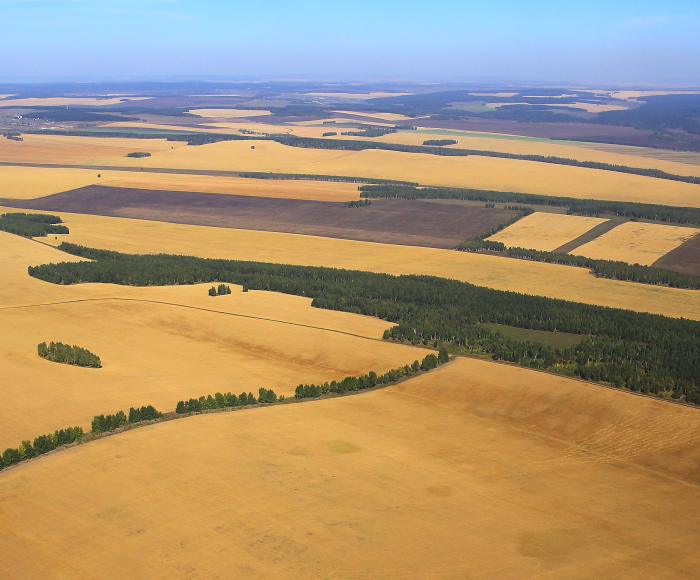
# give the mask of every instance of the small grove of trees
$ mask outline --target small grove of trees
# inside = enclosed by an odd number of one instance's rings
[[[34,439],[33,443],[29,440],[25,440],[16,448],[7,448],[0,457],[0,469],[2,469],[49,452],[61,446],[81,441],[84,435],[82,427],[69,427],[65,429],[57,430],[52,434],[42,435]]]
[[[371,205],[371,201],[368,199],[364,199],[362,200],[354,200],[350,201],[345,204],[347,208],[357,208]]]
[[[127,157],[136,158],[141,158],[150,157],[152,153],[146,152],[131,152],[126,155]]]
[[[149,405],[138,408],[131,407],[128,416],[121,410],[114,414],[110,415],[100,415],[93,418],[91,425],[91,432],[94,434],[100,434],[105,432],[112,431],[125,425],[138,423],[142,421],[154,420],[162,417],[162,413],[158,412],[153,406]]]
[[[320,385],[312,384],[299,384],[295,390],[296,399],[311,398],[317,398],[324,394],[331,393],[343,394],[349,391],[359,391],[394,382],[405,376],[411,376],[421,371],[431,370],[449,361],[448,350],[442,345],[437,355],[430,353],[420,363],[417,359],[413,364],[393,369],[382,375],[378,375],[373,371],[358,377],[350,376],[340,381],[327,382]]]
[[[457,140],[449,139],[432,139],[423,141],[423,145],[430,146],[444,146],[457,144],[458,142]]]
[[[47,345],[45,341],[37,346],[38,355],[43,358],[55,362],[85,367],[102,368],[100,357],[81,347],[74,345],[69,345],[58,342],[52,342]]]
[[[332,136],[336,136],[337,134],[337,132],[329,131],[331,132],[325,132],[321,135],[324,137]]]
[[[224,393],[218,392],[213,395],[201,396],[197,399],[193,398],[186,401],[179,401],[176,406],[176,414],[182,414],[197,413],[211,410],[228,408],[243,407],[260,403],[267,404],[285,400],[283,396],[278,397],[272,389],[259,388],[257,399],[252,392],[243,392],[237,396],[230,392]]]
[[[213,296],[231,294],[231,290],[230,287],[224,284],[220,284],[215,288],[213,285],[208,292],[209,296]]]
[[[44,237],[48,234],[69,234],[68,227],[61,225],[55,225],[62,223],[61,217],[45,214],[29,214],[20,212],[0,214],[0,230],[25,237]]]

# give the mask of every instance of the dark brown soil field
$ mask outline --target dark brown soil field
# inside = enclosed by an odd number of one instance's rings
[[[13,207],[56,212],[66,212],[150,220],[206,226],[282,232],[384,243],[451,249],[464,240],[472,238],[515,215],[513,211],[395,199],[372,200],[372,205],[356,208],[347,208],[343,203],[188,192],[122,188],[93,185],[32,200],[12,200]]]
[[[700,235],[699,233],[680,246],[660,258],[652,265],[656,267],[672,270],[682,273],[700,276]]]

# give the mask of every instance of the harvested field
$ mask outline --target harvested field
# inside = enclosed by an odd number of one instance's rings
[[[468,187],[607,200],[634,201],[691,207],[700,207],[700,185],[599,170],[526,161],[475,156],[463,157],[444,157],[432,155],[378,150],[352,151],[296,148],[269,141],[256,141],[254,150],[246,141],[230,141],[195,147],[184,147],[136,160],[125,158],[114,160],[121,166],[166,167],[211,170],[262,171],[289,173],[308,173],[392,179],[449,187]]]
[[[63,164],[109,164],[116,159],[124,158],[129,152],[142,151],[153,154],[179,147],[187,146],[182,142],[170,142],[163,139],[141,139],[67,136],[57,135],[41,135],[25,134],[22,141],[15,141],[7,139],[0,139],[0,159],[4,162],[29,162]]]
[[[664,255],[673,250],[697,234],[700,230],[696,228],[636,222],[629,221],[622,224],[592,241],[577,248],[571,253],[595,259],[622,261],[632,264],[651,265]]]
[[[652,266],[673,270],[678,272],[700,276],[700,235],[696,235],[673,250],[663,256],[653,263]]]
[[[90,578],[109,570],[126,570],[135,578],[338,578],[358,580],[374,577],[449,580],[458,578],[582,580],[595,578],[684,580],[695,576],[700,512],[698,485],[698,411],[531,371],[471,360],[459,360],[432,372],[381,391],[323,401],[198,416],[139,429],[50,455],[0,474],[0,551],[7,580]]]
[[[189,111],[189,113],[203,117],[216,118],[235,118],[248,117],[267,116],[273,114],[269,111],[263,110],[224,109],[194,109]]]
[[[173,410],[178,400],[220,392],[257,392],[259,387],[272,388],[279,394],[291,395],[299,382],[324,382],[373,371],[383,372],[425,356],[425,350],[378,340],[391,324],[371,317],[311,308],[310,299],[260,291],[242,292],[240,287],[232,286],[232,295],[208,297],[208,285],[139,288],[102,284],[59,286],[39,281],[27,275],[27,265],[75,259],[48,246],[0,232],[3,250],[0,260],[0,276],[10,282],[0,288],[0,449],[17,445],[20,441],[75,424],[87,429],[93,416],[150,404],[161,410]],[[37,355],[37,343],[54,340],[85,347],[102,358],[103,369],[89,369],[48,362]]]
[[[600,305],[664,314],[670,316],[700,319],[700,304],[697,291],[654,286],[597,278],[582,268],[437,249],[373,243],[280,233],[203,227],[150,221],[61,213],[72,234],[46,240],[57,244],[62,240],[97,248],[111,249],[129,253],[165,253],[292,264],[323,266],[400,274],[425,274],[457,279],[492,288]]]
[[[605,146],[606,150],[600,150],[599,143],[594,147],[587,143],[561,142],[554,140],[519,138],[506,138],[500,135],[487,136],[483,134],[452,131],[439,131],[432,132],[424,129],[417,131],[401,131],[376,138],[377,141],[415,145],[421,145],[424,140],[452,138],[459,142],[446,147],[491,151],[523,155],[538,155],[559,157],[584,161],[589,161],[640,168],[657,169],[674,174],[690,176],[700,176],[700,156],[696,153],[683,153],[654,150],[656,155],[646,154],[650,150],[639,147]],[[688,159],[696,163],[688,162]]]
[[[597,225],[608,220],[599,218],[583,217],[549,213],[535,212],[487,239],[504,243],[508,247],[516,247],[546,251],[551,251],[580,236]]]
[[[473,238],[516,215],[513,211],[463,206],[449,206],[397,199],[374,200],[371,205],[357,208],[346,208],[345,203],[202,193],[90,186],[42,198],[19,202],[14,205],[36,210],[81,213],[217,227],[281,232],[386,243],[444,248],[451,249],[464,240]]]

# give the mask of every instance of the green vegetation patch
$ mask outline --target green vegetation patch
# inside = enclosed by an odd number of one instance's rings
[[[431,139],[423,141],[423,145],[430,146],[442,146],[453,145],[458,143],[458,141],[453,139]]]
[[[135,158],[141,158],[150,157],[152,153],[146,152],[131,152],[126,155],[126,157]]]
[[[373,316],[397,324],[384,333],[384,338],[417,344],[444,340],[473,355],[485,355],[535,368],[546,369],[637,391],[650,392],[673,391],[673,397],[700,404],[700,322],[484,288],[463,282],[430,276],[407,275],[401,276],[340,269],[211,259],[169,255],[132,255],[62,243],[59,249],[94,261],[68,262],[29,267],[29,275],[56,284],[96,282],[139,286],[185,284],[222,281],[257,290],[275,291],[311,298],[314,307]],[[489,330],[482,323],[492,323],[532,330],[587,335],[579,344],[563,349],[540,343],[524,343]]]
[[[526,329],[510,326],[492,323],[486,323],[481,325],[495,333],[499,333],[518,342],[533,342],[545,344],[557,348],[569,348],[582,342],[587,337],[583,335],[558,332],[554,332]]]
[[[47,345],[45,341],[37,346],[38,355],[50,361],[84,367],[101,368],[101,362],[98,356],[83,348],[75,345],[69,345],[58,342],[52,342]]]
[[[34,439],[33,443],[29,440],[25,440],[16,448],[7,448],[0,457],[0,470],[49,452],[62,446],[81,442],[84,435],[82,427],[69,427],[65,429],[57,430],[52,434],[42,435]]]
[[[60,217],[46,214],[30,214],[19,212],[14,213],[7,213],[0,215],[0,230],[25,237],[44,237],[49,234],[68,234],[69,230],[66,226],[60,225],[62,221]]]

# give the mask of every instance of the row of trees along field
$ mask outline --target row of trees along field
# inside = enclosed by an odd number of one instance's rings
[[[398,198],[415,200],[420,199],[454,199],[475,201],[568,207],[568,214],[590,216],[613,215],[625,217],[683,224],[700,224],[700,208],[686,208],[644,203],[582,199],[534,194],[475,189],[437,188],[419,188],[407,185],[379,185],[364,185],[359,187],[360,197],[367,198]]]
[[[217,281],[241,285],[246,289],[275,291],[312,298],[312,306],[373,316],[397,324],[385,333],[385,338],[415,343],[438,340],[449,342],[469,353],[489,355],[496,359],[581,377],[600,377],[603,382],[647,392],[673,392],[676,397],[700,404],[700,322],[484,288],[464,282],[429,276],[409,275],[402,276],[327,268],[212,259],[167,255],[132,255],[62,243],[59,249],[94,261],[60,263],[29,267],[29,275],[56,284],[98,282],[143,286],[199,283]],[[560,349],[537,343],[518,342],[484,328],[480,323],[493,323],[528,329],[563,332],[587,336],[580,344]]]
[[[319,385],[313,384],[299,384],[295,390],[295,397],[299,399],[306,398],[316,398],[328,393],[336,393],[341,394],[351,391],[356,391],[368,389],[378,386],[395,382],[402,377],[412,376],[421,371],[431,370],[449,361],[448,351],[444,346],[440,346],[438,355],[430,353],[419,363],[418,359],[410,365],[393,369],[382,375],[377,375],[374,371],[359,377],[350,376],[340,381],[327,382]]]
[[[66,226],[60,225],[62,221],[60,217],[46,214],[30,214],[19,212],[14,213],[7,213],[0,215],[0,230],[25,237],[44,237],[48,234],[68,234],[69,230]]]
[[[693,289],[700,289],[700,277],[655,267],[637,264],[629,264],[625,262],[589,258],[582,256],[563,253],[557,253],[514,247],[506,248],[504,243],[477,238],[460,243],[456,249],[461,251],[472,252],[493,251],[502,252],[505,257],[566,265],[587,268],[597,277],[655,285],[663,285],[676,288]]]
[[[5,468],[49,452],[64,445],[81,441],[84,435],[82,427],[69,427],[65,429],[57,430],[52,434],[44,435],[35,438],[33,443],[29,440],[25,440],[16,448],[7,448],[0,457],[0,470]]]
[[[81,347],[74,345],[69,345],[58,342],[50,342],[47,346],[47,342],[42,342],[37,346],[38,355],[50,361],[84,367],[101,368],[101,361],[99,357],[93,353]]]
[[[114,414],[108,415],[100,415],[93,418],[91,425],[91,432],[94,434],[99,434],[117,429],[128,424],[133,424],[145,421],[158,419],[162,417],[162,413],[158,412],[152,405],[137,408],[131,407],[128,416],[121,410]]]
[[[269,404],[284,400],[284,395],[278,398],[275,392],[271,389],[260,388],[257,399],[252,392],[243,392],[237,396],[231,392],[223,393],[218,392],[213,395],[201,396],[197,399],[193,398],[186,401],[179,401],[176,406],[176,413],[181,414],[196,413],[209,410],[242,407],[260,403]]]

